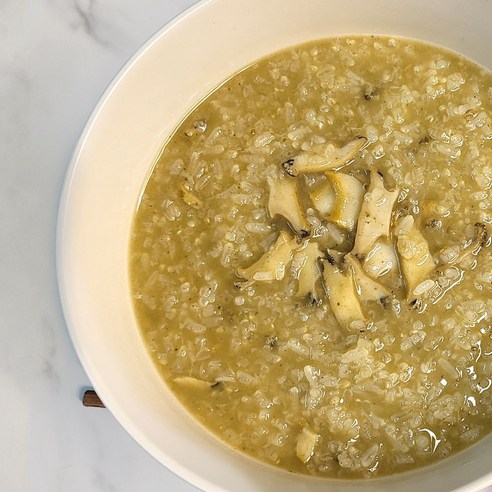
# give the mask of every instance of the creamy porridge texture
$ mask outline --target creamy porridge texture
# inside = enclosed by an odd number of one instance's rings
[[[191,112],[166,145],[143,191],[133,227],[130,272],[136,313],[151,356],[172,390],[199,421],[231,446],[265,462],[292,471],[327,477],[358,478],[389,474],[430,463],[474,443],[490,431],[492,415],[492,209],[492,74],[455,54],[413,40],[368,36],[322,40],[277,53],[233,76]]]

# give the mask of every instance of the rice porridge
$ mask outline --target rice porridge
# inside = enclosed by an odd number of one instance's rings
[[[253,64],[223,83],[187,116],[164,147],[139,200],[130,245],[130,273],[135,310],[148,350],[168,385],[184,405],[204,425],[232,447],[265,462],[291,471],[326,477],[355,478],[379,476],[429,464],[474,443],[490,431],[492,415],[492,211],[492,76],[488,71],[453,53],[416,41],[390,37],[362,36],[327,39],[288,49]]]

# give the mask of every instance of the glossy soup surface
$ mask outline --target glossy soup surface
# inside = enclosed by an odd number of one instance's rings
[[[236,74],[199,104],[176,130],[159,159],[144,190],[133,225],[130,272],[136,313],[150,354],[168,385],[193,415],[227,444],[263,461],[292,471],[328,477],[358,478],[388,474],[431,463],[476,442],[490,431],[492,418],[492,247],[492,75],[466,59],[438,48],[410,40],[381,37],[343,37],[306,44],[273,55]]]

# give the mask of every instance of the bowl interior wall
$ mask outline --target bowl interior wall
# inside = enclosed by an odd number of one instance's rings
[[[69,329],[82,363],[103,401],[134,438],[156,458],[185,479],[206,490],[280,491],[327,490],[327,481],[292,475],[257,463],[230,450],[211,436],[186,414],[164,385],[143,346],[132,310],[128,278],[128,244],[131,222],[142,186],[163,143],[178,123],[194,105],[219,83],[244,66],[276,50],[305,41],[339,34],[360,33],[390,34],[423,39],[457,51],[492,68],[492,33],[488,21],[492,16],[492,2],[481,1],[437,0],[430,2],[418,0],[351,0],[347,1],[311,0],[304,2],[297,0],[213,0],[200,4],[159,33],[137,54],[108,90],[93,115],[76,150],[66,181],[60,208],[58,254],[60,292]],[[485,440],[436,466],[376,481],[346,482],[328,481],[331,490],[408,491],[415,489],[452,490],[477,480],[476,486],[490,482],[492,439]]]

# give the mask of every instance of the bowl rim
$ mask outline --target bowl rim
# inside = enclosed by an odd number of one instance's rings
[[[58,207],[55,237],[55,265],[59,296],[68,333],[78,358],[84,370],[105,407],[132,438],[151,456],[162,464],[177,477],[202,490],[209,490],[229,492],[218,487],[194,472],[180,462],[172,459],[158,448],[141,433],[139,427],[123,412],[119,411],[119,405],[113,400],[112,393],[99,374],[99,369],[93,365],[87,356],[85,345],[81,340],[80,333],[72,319],[72,310],[69,299],[69,288],[67,282],[66,264],[64,257],[64,237],[67,226],[67,215],[72,187],[81,157],[85,149],[85,145],[100,115],[110,100],[113,93],[120,83],[146,53],[151,50],[159,40],[194,13],[215,0],[198,0],[198,1],[170,19],[167,23],[159,28],[149,37],[140,46],[121,67],[110,81],[103,92],[86,121],[83,129],[72,153],[62,185]]]
[[[56,268],[61,302],[68,330],[80,362],[106,405],[125,429],[134,437],[137,442],[154,456],[159,456],[159,460],[174,473],[194,485],[207,490],[225,490],[195,474],[180,462],[165,457],[162,452],[146,439],[134,422],[128,419],[125,413],[120,411],[117,404],[113,399],[112,393],[100,376],[98,368],[93,366],[92,362],[87,356],[86,349],[80,337],[80,332],[76,327],[68,298],[70,289],[67,285],[66,265],[64,261],[64,237],[67,225],[67,218],[71,191],[85,146],[101,113],[107,105],[118,85],[127,75],[144,55],[151,50],[157,42],[194,13],[213,3],[217,3],[217,0],[202,0],[187,8],[149,38],[135,53],[121,69],[108,86],[99,100],[87,122],[76,146],[69,164],[63,185],[58,212],[56,236]],[[480,487],[492,483],[492,469],[489,474],[479,478],[472,482],[456,490],[469,490],[469,486]],[[386,480],[384,478],[371,480],[374,484],[380,480]]]

